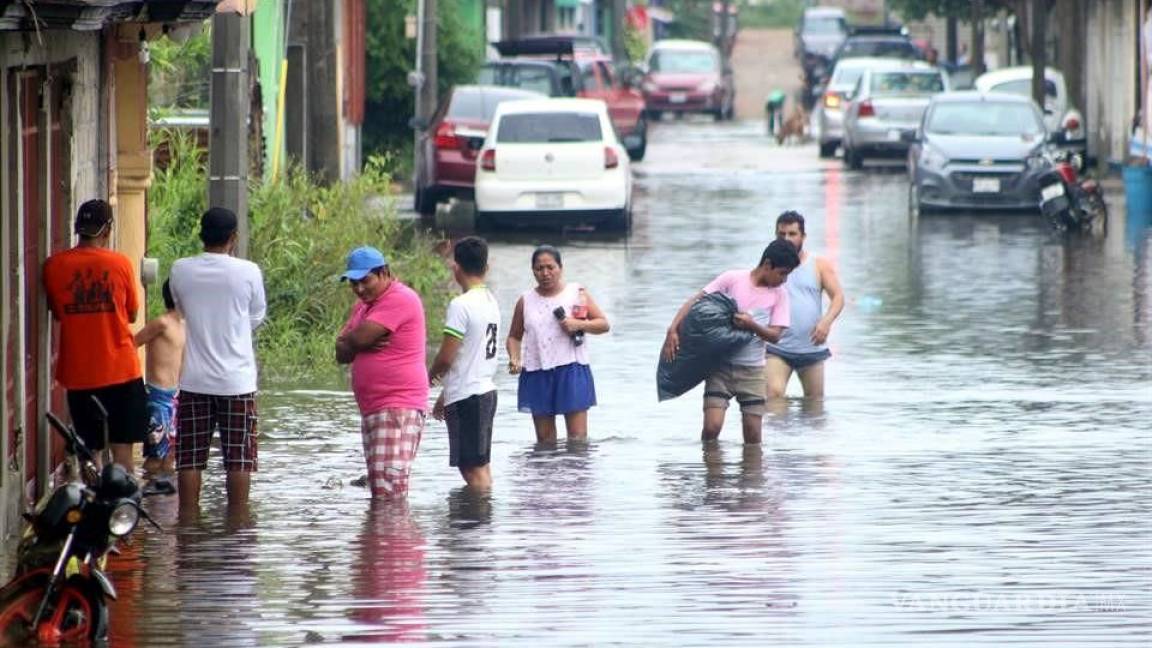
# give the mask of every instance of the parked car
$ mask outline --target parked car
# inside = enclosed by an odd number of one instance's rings
[[[600,51],[602,45],[597,38],[575,35],[539,36],[493,44],[502,56],[514,57],[485,62],[478,76],[478,82],[534,90],[553,97],[574,97],[598,99],[605,101],[618,136],[628,150],[631,160],[642,160],[646,152],[647,130],[644,96],[630,83],[626,83],[616,71],[612,59]]]
[[[597,224],[613,230],[625,230],[630,226],[632,181],[629,159],[611,124],[607,106],[603,101],[588,99],[548,99],[506,102],[498,107],[478,160],[475,185],[477,228],[486,229],[498,224]]]
[[[802,95],[802,102],[806,109],[811,109],[819,96],[819,91],[815,87],[826,82],[831,68],[831,60],[836,50],[845,39],[848,32],[844,11],[840,8],[826,7],[815,7],[806,9],[794,33],[794,51],[796,58],[800,61],[804,80]]]
[[[1064,132],[1060,148],[1083,155],[1086,150],[1086,130],[1083,115],[1071,103],[1063,74],[1058,70],[1051,68],[1045,68],[1045,103],[1043,107],[1044,121],[1049,133]],[[1031,85],[1033,74],[1032,67],[1027,66],[1000,69],[986,73],[975,79],[975,88],[981,92],[999,92],[1015,94],[1027,97],[1032,97]]]
[[[833,54],[830,69],[834,68],[840,61],[852,58],[868,57],[873,58],[891,58],[913,60],[922,60],[923,54],[909,38],[905,29],[898,27],[853,27],[849,35]]]
[[[654,119],[659,119],[664,112],[711,114],[717,121],[732,118],[734,111],[734,84],[731,70],[726,68],[718,50],[710,44],[698,41],[668,39],[655,42],[648,56],[642,88],[648,114]]]
[[[909,149],[906,133],[915,133],[932,96],[948,89],[947,75],[940,69],[924,62],[906,61],[893,61],[887,64],[866,68],[848,97],[848,103],[844,111],[843,138],[843,157],[845,165],[854,169],[860,169],[866,157],[904,157]]]
[[[847,37],[848,27],[844,10],[837,7],[812,7],[805,10],[794,32],[794,54],[803,64],[809,54],[830,58]]]
[[[909,195],[910,207],[916,210],[943,208],[1037,209],[1039,195],[1038,180],[1052,165],[1046,153],[1047,133],[1040,111],[1030,99],[1009,94],[966,91],[940,94],[931,99],[918,132],[906,136],[911,143],[907,164],[911,181]]]
[[[472,200],[477,157],[496,109],[504,101],[545,98],[544,94],[526,90],[488,86],[455,86],[434,114],[426,128],[420,131],[417,145],[423,148],[422,165],[414,175],[414,210],[423,215],[434,215],[438,203],[453,197]]]
[[[814,136],[818,143],[820,157],[831,157],[840,145],[843,137],[843,111],[847,102],[846,97],[855,87],[866,69],[875,67],[900,65],[891,59],[861,58],[849,58],[839,63],[833,71],[826,86],[818,86],[819,98],[813,110]]]

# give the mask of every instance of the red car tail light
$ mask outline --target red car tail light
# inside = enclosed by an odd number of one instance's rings
[[[454,124],[448,121],[445,121],[440,124],[435,133],[434,144],[437,149],[446,149],[461,148],[461,139],[456,134]]]
[[[613,169],[619,167],[619,160],[616,151],[610,147],[604,147],[604,169]]]
[[[1075,116],[1071,115],[1065,119],[1063,126],[1065,130],[1075,131],[1079,128],[1080,124],[1079,120]]]
[[[842,101],[840,95],[834,92],[829,92],[824,95],[823,101],[826,108],[835,109],[839,109]]]
[[[858,113],[858,118],[869,117],[873,117],[876,115],[874,107],[870,100],[866,100],[860,103]]]
[[[492,172],[496,171],[496,158],[495,149],[486,149],[481,156],[481,170]]]

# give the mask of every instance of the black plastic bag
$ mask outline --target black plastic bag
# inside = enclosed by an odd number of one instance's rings
[[[661,354],[657,369],[657,381],[658,399],[662,401],[677,397],[689,391],[706,379],[709,374],[729,362],[732,355],[755,339],[755,333],[733,327],[733,316],[739,311],[736,302],[729,296],[719,293],[710,293],[705,295],[694,304],[679,327],[680,347],[675,359],[669,363]]]

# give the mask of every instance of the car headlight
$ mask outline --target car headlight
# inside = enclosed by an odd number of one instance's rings
[[[947,161],[946,157],[927,144],[921,148],[920,161],[921,165],[929,168],[938,169],[943,168]]]
[[[115,507],[109,519],[109,532],[114,536],[120,537],[128,534],[133,531],[139,520],[140,512],[136,504],[132,502],[123,502]]]
[[[1047,168],[1051,166],[1051,160],[1043,151],[1037,151],[1026,158],[1025,162],[1028,170],[1038,170]]]

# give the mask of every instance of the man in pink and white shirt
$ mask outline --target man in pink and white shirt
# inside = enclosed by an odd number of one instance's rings
[[[364,453],[368,471],[368,482],[373,498],[399,498],[407,494],[410,471],[422,436],[429,391],[426,364],[426,334],[424,308],[417,293],[393,277],[383,254],[377,249],[366,246],[352,250],[347,259],[347,271],[342,275],[359,299],[335,343],[337,362],[351,365],[352,388],[361,413]]]
[[[703,440],[718,439],[730,400],[735,397],[741,409],[743,436],[746,444],[760,443],[766,399],[766,383],[765,372],[767,342],[776,342],[790,323],[788,294],[783,285],[791,271],[800,264],[796,247],[784,240],[774,240],[763,252],[759,265],[751,270],[732,270],[719,275],[702,290],[694,295],[680,308],[667,332],[662,354],[670,361],[679,350],[679,326],[697,300],[706,294],[719,292],[733,298],[739,309],[732,320],[735,327],[753,332],[756,336],[749,344],[735,353],[726,364],[709,376],[705,381]]]

